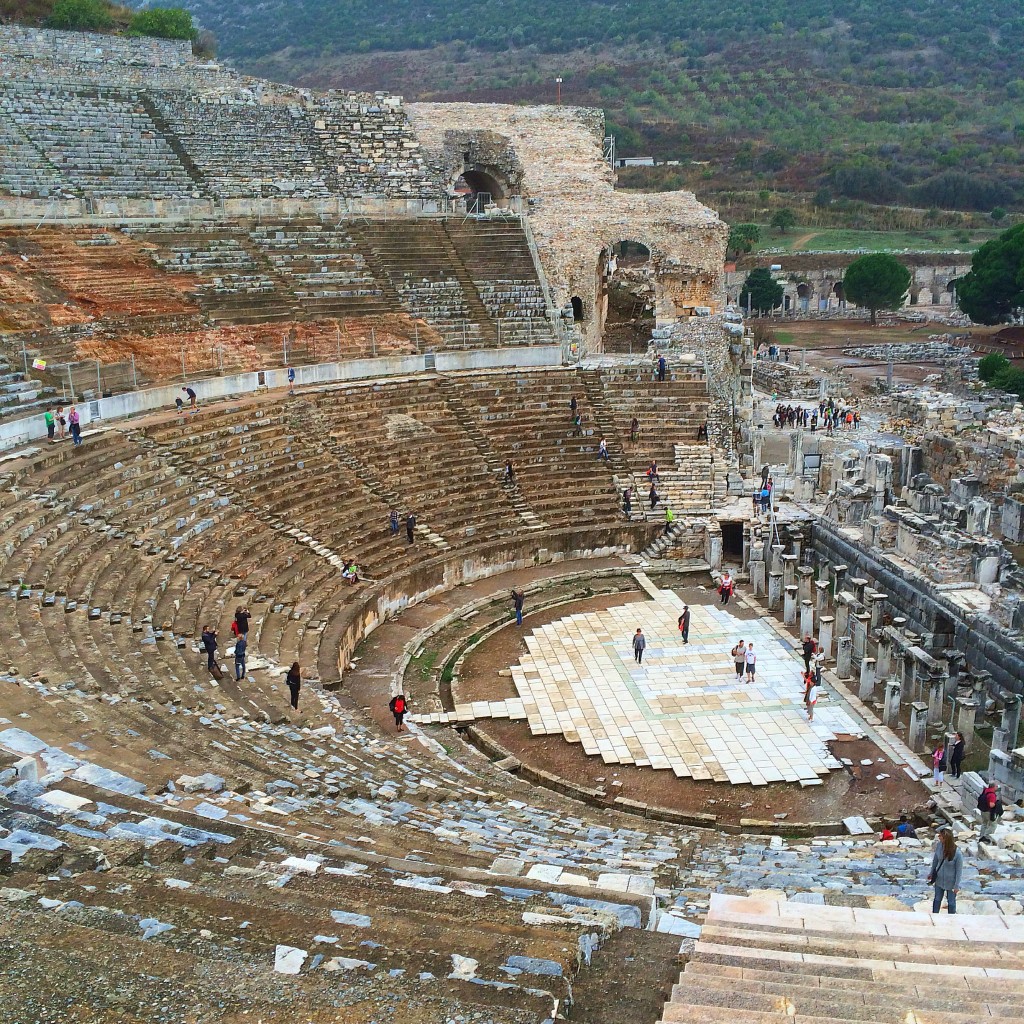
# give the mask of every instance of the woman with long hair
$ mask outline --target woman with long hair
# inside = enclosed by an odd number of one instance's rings
[[[934,894],[932,913],[936,914],[940,913],[943,896],[945,894],[949,914],[956,914],[956,896],[961,884],[963,869],[963,853],[958,848],[951,828],[947,824],[940,827],[933,852],[932,863],[927,881],[934,886]]]

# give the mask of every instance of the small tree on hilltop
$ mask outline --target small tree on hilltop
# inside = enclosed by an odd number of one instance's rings
[[[110,28],[113,23],[108,4],[103,0],[57,0],[46,22],[46,27],[76,31],[100,31]]]
[[[727,243],[727,256],[734,258],[752,251],[753,247],[760,239],[760,227],[755,224],[738,224],[731,228]]]
[[[1024,223],[1008,230],[979,248],[973,257],[970,272],[956,283],[958,302],[961,310],[977,323],[994,324],[1005,320],[1016,310],[1024,306]]]
[[[878,309],[893,310],[900,308],[911,282],[911,272],[888,253],[875,253],[858,258],[848,268],[842,284],[847,300],[870,309],[872,326],[877,323],[877,313]]]
[[[781,234],[790,231],[796,224],[797,219],[793,209],[783,207],[774,212],[770,221],[771,227]]]
[[[190,12],[180,8],[148,8],[137,12],[133,15],[128,31],[129,35],[148,36],[171,39],[194,40],[198,34]]]
[[[739,303],[742,308],[755,310],[759,313],[769,313],[783,301],[783,288],[772,276],[771,271],[766,268],[756,268],[749,273],[739,297]]]

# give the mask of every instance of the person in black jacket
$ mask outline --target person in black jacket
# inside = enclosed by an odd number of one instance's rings
[[[290,702],[293,709],[298,710],[298,699],[301,686],[301,675],[299,662],[295,661],[291,666],[286,676],[286,682],[289,688],[290,694]]]
[[[217,635],[217,631],[208,625],[204,625],[202,630],[201,639],[202,644],[207,653],[208,661],[208,669],[212,672],[215,668],[215,661],[216,651],[218,647]]]
[[[962,733],[958,731],[955,735],[955,740],[951,750],[950,759],[950,767],[951,773],[954,778],[960,778],[962,774],[962,766],[965,754],[965,740]]]
[[[414,533],[416,525],[416,515],[411,511],[407,516],[406,523],[406,530],[409,545],[414,543]]]

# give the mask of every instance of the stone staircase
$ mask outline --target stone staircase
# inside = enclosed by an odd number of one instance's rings
[[[1024,1011],[1016,1008],[1024,991],[1024,921],[1003,915],[945,915],[822,905],[757,897],[712,896],[705,924],[663,1014],[662,1024],[683,1022],[792,1021],[962,1024],[992,1017],[1007,1020],[1024,1019]]]
[[[449,407],[460,427],[475,447],[491,473],[496,474],[515,511],[528,529],[535,530],[545,529],[549,526],[532,509],[520,490],[517,482],[506,480],[504,466],[498,458],[491,444],[480,430],[477,424],[463,403],[457,381],[442,374],[437,380]]]
[[[667,533],[662,533],[641,552],[641,557],[648,559],[655,559],[663,557],[676,543],[684,534],[686,528],[677,520],[672,525]]]
[[[675,446],[675,467],[670,469],[660,467],[660,484],[658,488],[662,500],[657,509],[648,518],[663,518],[663,509],[666,504],[676,513],[709,510],[713,505],[714,484],[712,452],[706,444],[677,444]]]

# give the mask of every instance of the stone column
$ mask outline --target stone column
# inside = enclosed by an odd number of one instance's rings
[[[945,677],[940,674],[930,676],[928,683],[928,725],[940,725],[944,720]]]
[[[828,562],[823,559],[818,566],[818,580],[826,583],[830,580],[831,568]]]
[[[884,677],[889,675],[891,670],[891,662],[892,640],[891,635],[887,629],[883,629],[879,637],[876,651],[877,669],[878,675]]]
[[[851,678],[852,666],[852,640],[848,637],[843,636],[838,638],[837,645],[837,656],[836,654],[837,666],[836,670],[838,677],[842,680],[847,680]]]
[[[797,600],[798,588],[794,585],[784,586],[784,613],[783,620],[785,625],[795,625],[797,621]]]
[[[1004,691],[1002,695],[1004,702],[1004,706],[1000,728],[1005,733],[1007,745],[1006,752],[1016,749],[1021,715],[1022,699],[1020,695]]]
[[[833,598],[837,597],[840,592],[844,587],[845,574],[846,574],[848,567],[843,564],[832,566],[833,586]]]
[[[837,602],[835,610],[835,619],[836,623],[835,630],[837,636],[843,636],[847,635],[849,627],[849,605],[841,600]]]
[[[720,528],[716,521],[709,524],[705,537],[705,558],[709,565],[711,570],[716,572],[721,570],[722,564],[723,543]]]
[[[808,600],[804,600],[800,602],[800,628],[801,636],[807,635],[814,636],[814,608],[812,602]]]
[[[853,628],[854,656],[858,659],[864,658],[867,652],[867,635],[870,618],[869,613],[858,613],[855,618]]]
[[[868,583],[867,579],[859,577],[851,577],[849,581],[849,585],[857,602],[863,604],[865,599],[865,589]]]
[[[775,610],[779,608],[782,602],[782,573],[772,571],[768,573],[768,584],[767,593],[769,610]]]
[[[758,424],[751,432],[752,450],[752,474],[755,478],[760,474],[762,465],[762,447],[764,435],[764,430],[762,425]]]
[[[860,668],[860,678],[858,694],[859,698],[863,701],[868,701],[872,698],[876,679],[876,664],[875,659],[866,657],[861,661]]]
[[[813,580],[813,569],[808,566],[799,566],[797,569],[797,584],[799,588],[799,598],[801,602],[812,600]]]
[[[790,532],[791,547],[792,553],[799,562],[802,552],[803,534],[800,530],[795,530]]]
[[[877,591],[872,591],[867,596],[870,614],[870,627],[872,631],[877,631],[882,627],[882,623],[887,595]]]
[[[901,686],[898,679],[888,679],[885,685],[885,697],[883,713],[883,724],[891,729],[895,729],[898,724]]]
[[[784,578],[784,586],[788,587],[796,584],[796,579],[797,557],[792,554],[786,554],[781,556],[782,558]]]
[[[819,617],[818,622],[818,642],[827,660],[833,657],[832,650],[834,619],[828,615]]]
[[[909,702],[919,701],[923,695],[921,674],[924,669],[924,665],[920,663],[911,653],[905,659],[905,677],[904,694]]]
[[[815,606],[818,617],[826,613],[829,606],[828,602],[829,596],[829,585],[827,581],[818,580],[814,582],[815,594]]]
[[[911,749],[917,753],[925,752],[927,745],[927,728],[928,704],[921,702],[912,702],[911,707],[911,715],[908,736],[908,743]]]
[[[782,556],[784,549],[783,545],[774,543],[771,547],[771,557],[770,572],[776,572],[781,574],[783,570]]]
[[[973,744],[976,713],[978,709],[978,702],[972,699],[964,699],[959,702],[956,729],[963,734],[966,744],[969,748]]]
[[[755,597],[764,595],[766,591],[766,573],[765,562],[759,559],[753,560],[749,563],[750,578],[752,591]]]

